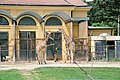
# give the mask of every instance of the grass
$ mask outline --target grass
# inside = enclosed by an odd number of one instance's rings
[[[25,80],[25,77],[21,75],[21,73],[17,70],[4,70],[0,71],[0,80]]]
[[[112,62],[120,62],[120,58],[113,58],[108,61]]]
[[[78,68],[74,68],[66,67],[62,68],[64,67],[43,67],[35,69],[31,71],[30,72],[29,79],[34,80],[91,80]],[[120,68],[83,68],[85,71],[89,73],[90,72],[91,78],[92,76],[94,80],[120,80]],[[0,80],[28,80],[25,75],[21,75],[23,74],[19,71],[17,70],[9,70],[3,71],[5,70],[1,71],[0,72]],[[91,70],[91,72],[89,71]]]
[[[78,68],[59,68],[51,67],[53,68],[48,67],[50,68],[42,68],[34,69],[36,70],[32,71],[32,75],[34,75],[34,78],[32,79],[36,80],[40,80],[38,79],[43,80],[91,80]],[[120,78],[120,68],[92,68],[91,71],[92,69],[90,76],[91,74],[91,78],[92,76],[94,80],[119,80]],[[90,68],[85,68],[83,69],[87,72],[90,72]]]
[[[70,80],[74,79],[72,80],[76,79],[80,79],[82,77],[84,79],[87,77],[84,75],[79,75],[80,71],[79,73],[79,69],[78,71],[77,68],[57,68],[53,67],[55,68],[39,68],[34,70],[33,75],[37,75],[38,76],[33,78],[36,80],[38,79],[43,80]]]

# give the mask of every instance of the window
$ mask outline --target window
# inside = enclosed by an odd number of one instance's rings
[[[29,17],[25,17],[23,18],[19,21],[18,25],[36,25],[36,22],[34,21],[35,20]]]
[[[1,16],[0,17],[0,25],[9,25],[8,21],[5,17]]]
[[[45,25],[50,26],[61,26],[62,24],[61,20],[55,17],[53,17],[49,18],[46,22]]]

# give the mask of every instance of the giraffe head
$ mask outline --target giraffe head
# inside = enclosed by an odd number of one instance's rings
[[[49,38],[53,40],[54,40],[51,36],[52,32],[51,31],[47,31],[46,34],[46,40],[50,39]]]
[[[48,31],[47,33],[46,31],[46,38],[50,38],[48,37],[50,36],[52,32]]]

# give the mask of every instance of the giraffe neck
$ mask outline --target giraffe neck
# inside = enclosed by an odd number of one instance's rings
[[[62,31],[65,38],[69,38],[69,37],[65,32],[63,29]]]
[[[42,41],[41,45],[46,46],[48,44],[46,44],[50,35],[49,33],[46,38]]]
[[[63,34],[65,40],[69,39],[68,38],[66,34]]]
[[[64,31],[63,35],[65,40],[65,44],[68,44],[69,42],[69,37]]]

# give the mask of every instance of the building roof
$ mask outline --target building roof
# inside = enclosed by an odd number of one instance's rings
[[[111,29],[115,29],[112,27],[100,27],[88,26],[88,29],[91,30],[98,30]]]
[[[42,17],[36,13],[28,10],[27,10],[25,11],[24,11],[17,15],[16,19],[14,20],[16,20],[22,16],[25,15],[30,15],[36,18],[37,20],[42,21]]]
[[[71,21],[76,22],[88,21],[89,19],[89,17],[82,17],[80,18],[71,18]]]
[[[88,5],[80,0],[0,0],[0,5],[26,5],[24,6],[28,5],[32,5],[35,6],[33,5],[42,6],[86,6]]]
[[[88,5],[80,0],[65,0],[76,6],[86,6]]]

